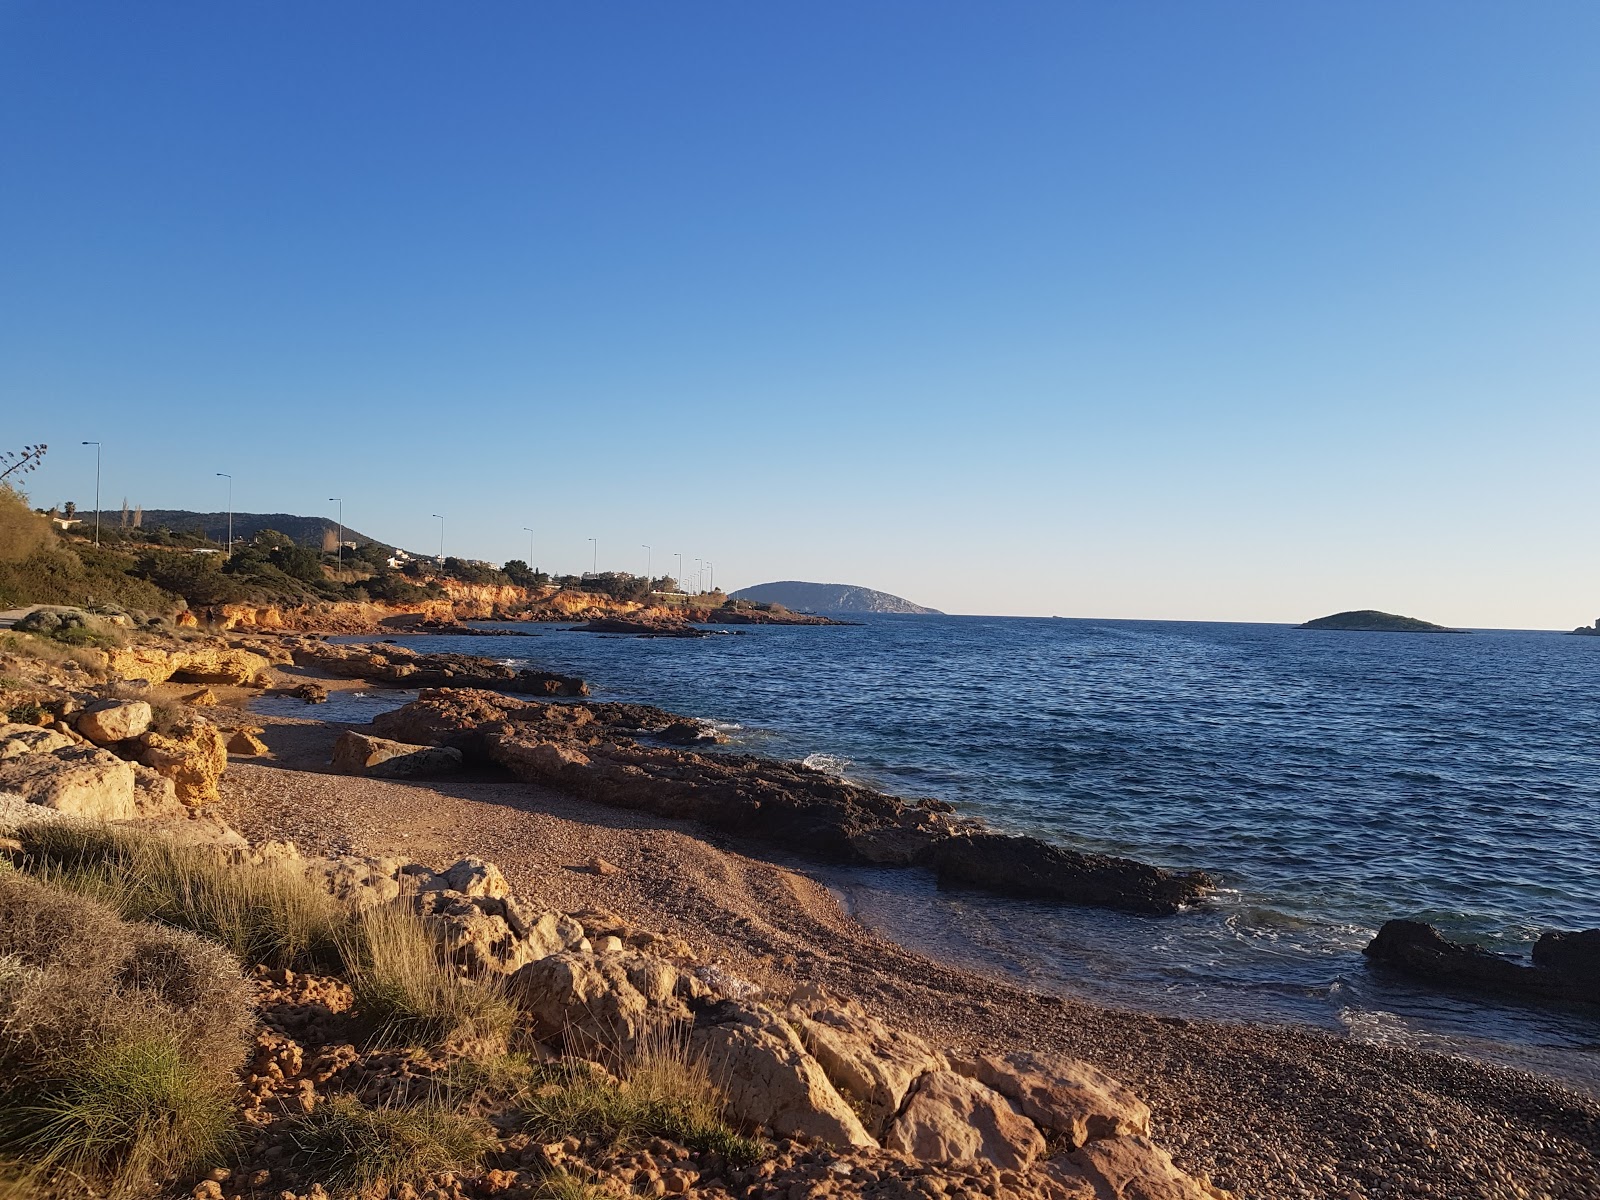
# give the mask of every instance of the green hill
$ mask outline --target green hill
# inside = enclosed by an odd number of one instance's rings
[[[805,612],[928,614],[940,615],[937,610],[918,605],[897,596],[854,585],[826,584],[796,581],[781,581],[748,587],[732,593],[731,599],[781,605],[794,611]]]

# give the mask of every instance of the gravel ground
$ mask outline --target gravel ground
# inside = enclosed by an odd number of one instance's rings
[[[337,728],[316,722],[254,720],[266,728],[272,759],[233,763],[221,782],[231,818],[250,839],[291,838],[305,851],[402,854],[439,867],[468,854],[496,861],[519,893],[561,910],[602,905],[645,927],[684,936],[706,958],[781,995],[796,982],[810,979],[950,1048],[1020,1048],[1065,1052],[1088,1060],[1131,1083],[1156,1111],[1156,1135],[1183,1166],[1247,1197],[1547,1197],[1600,1200],[1600,1101],[1541,1077],[1430,1052],[1368,1045],[1307,1029],[1177,1020],[1107,1009],[1038,994],[927,959],[876,936],[845,914],[801,862],[783,862],[690,825],[594,805],[487,774],[415,783],[322,774]],[[583,865],[596,854],[621,870],[598,876]]]

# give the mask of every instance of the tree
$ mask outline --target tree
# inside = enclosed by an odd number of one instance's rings
[[[34,470],[38,467],[48,448],[46,444],[41,443],[23,446],[20,450],[0,452],[0,483],[10,477],[19,477]]]

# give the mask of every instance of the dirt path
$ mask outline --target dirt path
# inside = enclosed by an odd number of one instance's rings
[[[1250,1197],[1600,1197],[1600,1103],[1542,1078],[1438,1054],[1361,1044],[1311,1030],[1184,1021],[1120,1012],[1038,994],[926,959],[873,934],[847,915],[799,862],[785,862],[686,824],[599,806],[486,774],[420,783],[351,778],[321,773],[337,729],[310,721],[266,723],[271,764],[232,764],[222,783],[236,823],[252,840],[290,837],[306,851],[401,854],[440,866],[470,854],[496,861],[519,893],[557,909],[603,906],[644,927],[683,936],[705,957],[781,996],[796,982],[810,979],[950,1048],[1024,1048],[1071,1053],[1134,1084],[1156,1112],[1156,1134],[1186,1168]],[[596,855],[621,868],[615,875],[596,875],[584,865]]]

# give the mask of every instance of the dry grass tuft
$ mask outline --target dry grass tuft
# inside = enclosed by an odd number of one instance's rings
[[[714,1151],[731,1163],[742,1166],[763,1157],[765,1146],[758,1140],[738,1133],[725,1119],[726,1100],[702,1060],[691,1055],[683,1039],[663,1036],[657,1043],[625,1063],[620,1081],[577,1058],[538,1070],[518,1101],[526,1128],[545,1141],[570,1136],[624,1146],[660,1136],[703,1152]]]
[[[373,1023],[378,1040],[400,1043],[445,1044],[489,1058],[504,1052],[515,1017],[515,1008],[499,979],[466,980],[445,957],[434,934],[422,919],[399,905],[386,905],[366,910],[340,940],[348,979],[353,990],[357,1010]]]
[[[289,868],[232,862],[205,847],[185,847],[151,835],[73,822],[32,825],[20,832],[24,868],[72,890],[103,900],[131,920],[155,920],[209,937],[249,963],[297,969],[336,969],[340,963],[340,938],[352,919],[347,908],[310,880]]]
[[[433,1104],[369,1108],[352,1097],[340,1096],[318,1105],[313,1112],[299,1119],[290,1136],[298,1165],[314,1174],[336,1196],[360,1197],[386,1194],[402,1184],[422,1182],[437,1172],[460,1170],[477,1164],[496,1144],[488,1123]]]

